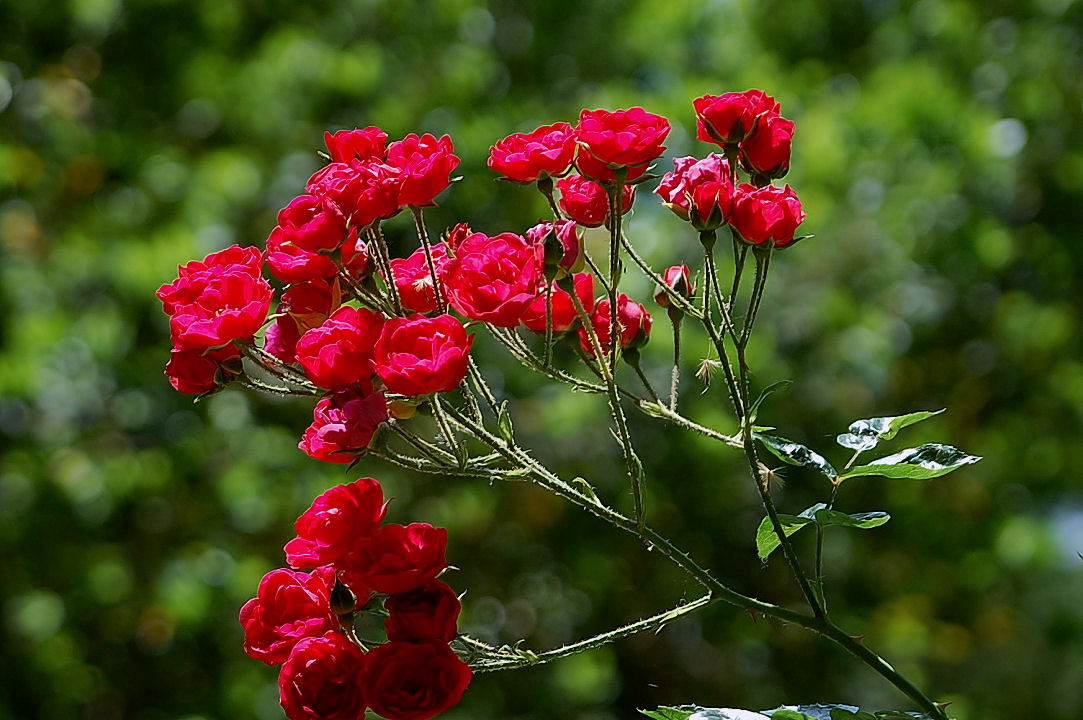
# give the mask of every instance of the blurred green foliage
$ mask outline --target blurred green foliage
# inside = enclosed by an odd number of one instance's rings
[[[394,137],[413,131],[450,132],[463,159],[461,181],[429,217],[437,228],[465,219],[485,231],[522,230],[546,213],[537,194],[493,181],[484,164],[489,144],[508,133],[575,116],[580,108],[642,105],[672,119],[671,154],[697,153],[690,102],[697,95],[759,86],[776,95],[798,128],[792,174],[816,236],[776,258],[754,349],[755,382],[798,381],[766,402],[760,420],[842,462],[831,438],[855,418],[948,406],[949,413],[904,433],[904,441],[943,440],[987,458],[981,464],[925,484],[862,478],[843,489],[844,510],[890,510],[893,521],[871,532],[828,534],[829,594],[839,618],[965,720],[1023,717],[1074,720],[1083,710],[1083,485],[1083,359],[1079,329],[1083,210],[1083,7],[1072,0],[849,0],[512,2],[471,0],[318,2],[218,0],[8,0],[0,5],[0,662],[0,718],[190,720],[278,718],[274,672],[243,655],[235,614],[265,571],[280,565],[291,522],[324,487],[347,479],[340,469],[309,460],[294,448],[309,406],[228,391],[194,407],[160,375],[168,350],[167,325],[152,292],[183,262],[232,243],[257,244],[314,167],[323,129],[380,124]],[[454,587],[468,591],[463,626],[485,639],[544,648],[659,610],[698,589],[622,535],[530,488],[409,476],[370,460],[360,468],[386,482],[395,521],[430,521],[450,528]],[[452,717],[626,719],[637,708],[688,702],[754,708],[823,700],[886,708],[904,705],[891,688],[822,640],[717,606],[665,629],[544,668],[480,677]],[[647,459],[651,520],[744,592],[798,605],[782,562],[759,565],[753,539],[761,511],[736,454],[637,416],[632,429]],[[517,430],[566,476],[589,476],[614,503],[628,501],[600,401],[541,383],[479,341],[480,361],[516,401]],[[643,192],[629,234],[657,266],[698,257],[696,237]],[[823,480],[789,467],[776,500],[791,514],[824,498]],[[716,427],[733,428],[719,386],[700,396],[687,367],[686,409]],[[665,386],[669,340],[661,314],[645,368]],[[388,229],[403,249],[413,240],[402,218]]]

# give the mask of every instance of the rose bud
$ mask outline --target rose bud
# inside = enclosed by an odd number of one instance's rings
[[[445,711],[458,704],[472,677],[470,669],[443,643],[410,643],[393,641],[369,651],[362,681],[366,702],[375,713],[388,720],[426,720]]]
[[[317,637],[338,627],[338,621],[330,607],[330,595],[335,582],[334,568],[324,567],[308,573],[284,569],[274,570],[266,574],[260,582],[257,597],[250,600],[240,609],[239,620],[245,631],[244,649],[249,656],[270,665],[280,664],[288,658],[291,650],[298,641],[308,637]]]
[[[437,309],[437,304],[433,280],[424,249],[420,246],[408,258],[394,258],[389,261],[395,284],[398,290],[403,307],[408,310],[419,313],[431,312]],[[443,285],[443,279],[449,259],[447,255],[447,246],[443,243],[431,245],[431,254],[438,281]]]
[[[234,246],[210,255],[202,261],[193,261],[178,269],[177,279],[160,287],[156,294],[170,318],[170,329],[174,346],[180,349],[213,348],[224,346],[234,340],[247,340],[261,328],[268,314],[272,297],[271,287],[261,276],[263,256],[259,249]]]
[[[566,274],[580,271],[585,263],[583,252],[582,238],[576,223],[571,220],[558,220],[555,224],[555,232],[553,222],[544,221],[527,230],[525,234],[528,240],[542,245],[547,276],[560,277]],[[551,270],[556,269],[555,275]]]
[[[388,146],[387,163],[401,172],[401,184],[398,201],[400,207],[434,205],[433,199],[450,185],[450,174],[459,164],[459,158],[455,155],[451,138],[446,134],[438,140],[431,134],[421,135],[412,134]]]
[[[330,488],[315,499],[311,505],[293,524],[297,535],[284,546],[287,562],[298,568],[312,568],[335,563],[351,551],[361,539],[368,536],[383,522],[389,500],[385,501],[380,483],[371,478],[362,478],[354,482]]]
[[[304,639],[296,645],[281,669],[278,682],[280,694],[280,704],[289,720],[358,720],[365,715],[365,700],[362,686],[365,664],[365,652],[341,633],[331,631],[321,636]]]
[[[655,191],[662,199],[665,206],[681,218],[691,222],[694,228],[701,231],[716,229],[725,223],[731,211],[733,190],[730,164],[720,154],[711,154],[700,161],[690,156],[674,159],[675,170],[666,174]]]
[[[792,137],[794,132],[794,123],[780,115],[769,113],[761,117],[753,133],[740,144],[741,160],[744,168],[752,174],[758,174],[770,179],[783,177],[789,170]]]
[[[200,394],[209,392],[227,384],[242,373],[242,368],[239,349],[231,345],[216,350],[172,348],[164,373],[168,376],[173,388],[179,392],[189,394]]]
[[[490,148],[488,167],[515,182],[528,183],[563,175],[570,168],[576,149],[575,136],[571,124],[561,123],[540,127],[530,133],[520,133],[509,135]]]
[[[690,300],[694,293],[689,267],[685,264],[668,268],[662,276],[666,286],[685,299]],[[663,288],[658,287],[654,298],[656,303],[662,307],[667,308],[671,306],[669,295]]]
[[[758,118],[766,113],[778,113],[780,107],[773,98],[758,90],[753,89],[740,93],[729,93],[719,96],[706,95],[696,99],[693,104],[697,118],[697,139],[722,145],[730,145],[742,141],[753,132]]]
[[[305,332],[296,344],[296,357],[310,380],[319,387],[335,389],[369,378],[373,374],[372,357],[373,348],[384,323],[383,317],[371,310],[342,306],[319,326]]]
[[[543,277],[543,248],[514,233],[502,233],[490,238],[481,233],[476,233],[464,241],[457,250],[455,259],[447,267],[446,283],[448,299],[453,308],[467,318],[481,321],[500,327],[513,327],[518,324],[522,313],[534,298]]]
[[[376,221],[392,217],[399,211],[399,193],[403,178],[402,170],[370,157],[366,160],[354,159],[346,163],[334,162],[317,171],[306,184],[306,192],[312,195],[325,196],[334,201],[349,219],[351,228],[364,228]]]
[[[468,223],[463,222],[457,224],[447,231],[446,236],[444,241],[446,246],[455,252],[462,243],[469,237],[474,234]]]
[[[619,346],[622,350],[629,351],[637,350],[648,342],[651,328],[651,317],[648,311],[640,304],[633,301],[621,293],[618,297],[618,310]],[[606,298],[597,302],[591,317],[593,326],[603,350],[608,351],[611,335],[611,326],[610,301]],[[594,355],[589,335],[585,328],[580,327],[579,332],[581,346],[590,356]]]
[[[305,431],[298,447],[312,458],[326,462],[341,463],[351,463],[360,452],[367,448],[380,425],[388,420],[388,408],[383,393],[371,391],[371,385],[366,389],[361,384],[342,387],[318,402],[313,410],[313,422]]]
[[[392,641],[417,642],[433,641],[448,642],[457,635],[457,621],[461,608],[459,599],[453,590],[443,582],[436,580],[407,593],[391,595],[385,603],[385,608],[390,614],[385,623],[388,639]]]
[[[569,331],[579,319],[578,315],[570,294],[554,282],[552,296],[552,321],[553,333],[558,335]],[[522,315],[522,324],[535,333],[544,335],[546,331],[547,315],[546,304],[547,306],[546,293],[544,287]],[[588,314],[593,309],[594,299],[594,286],[593,275],[589,273],[579,273],[574,276],[574,287],[576,293]]]
[[[748,184],[742,184],[736,190],[731,225],[743,241],[755,245],[760,245],[772,240],[775,248],[779,249],[794,243],[796,228],[806,217],[796,193],[788,185],[783,188],[768,186],[757,188]]]
[[[556,186],[560,193],[559,206],[566,215],[580,225],[587,227],[600,227],[608,221],[609,211],[609,198],[605,188],[595,182],[576,174],[570,174],[557,182]],[[622,212],[626,213],[631,209],[634,198],[635,186],[625,186],[622,195]]]
[[[339,562],[347,580],[358,581],[378,592],[390,594],[408,592],[422,586],[435,579],[447,566],[445,555],[448,531],[423,523],[413,523],[406,526],[395,524],[386,524],[372,532],[369,536],[359,541],[355,549]]]
[[[389,391],[412,397],[453,390],[465,378],[473,336],[468,336],[462,324],[451,315],[445,314],[431,318],[418,314],[404,318],[394,318],[386,322],[374,349],[374,361],[376,372]]]
[[[646,172],[648,165],[665,151],[663,143],[670,130],[670,125],[666,118],[650,113],[638,107],[626,110],[608,111],[604,110],[582,111],[575,131],[580,150],[576,159],[576,166],[580,173],[598,182],[609,183],[616,179],[615,170],[625,169],[625,181],[635,180]]]
[[[373,125],[362,129],[344,130],[333,133],[325,132],[324,137],[326,146],[330,155],[332,162],[347,163],[355,159],[365,160],[370,159],[384,160],[386,156],[386,144],[388,136],[383,130]]]

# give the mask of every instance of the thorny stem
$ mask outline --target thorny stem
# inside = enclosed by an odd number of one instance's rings
[[[740,411],[744,452],[749,465],[751,474],[772,527],[779,541],[785,558],[806,601],[816,617],[822,619],[826,618],[825,612],[817,598],[803,569],[793,546],[785,533],[770,493],[770,489],[763,475],[762,466],[758,458],[750,419],[744,411]],[[741,335],[736,344],[739,379],[738,388],[742,408],[750,408],[748,365],[745,356],[748,340],[755,318],[753,310],[760,302],[765,285],[767,260],[761,260],[761,255],[757,253],[757,271],[756,282]]]
[[[673,364],[671,374],[671,380],[669,406],[670,411],[676,413],[677,409],[680,369],[681,341],[681,326],[684,314],[675,316],[670,314],[673,333],[673,343],[674,347]]]
[[[724,584],[666,538],[647,526],[643,526],[600,502],[596,496],[589,496],[563,481],[520,448],[508,443],[450,407],[446,410],[452,420],[505,458],[512,464],[523,469],[534,483],[575,504],[614,526],[638,536],[648,548],[653,548],[702,584],[710,591],[712,600],[721,600],[733,605],[811,630],[835,642],[890,682],[936,720],[948,720],[942,709],[878,655],[859,641],[825,618],[808,615],[743,595]]]
[[[820,597],[826,615],[827,611],[827,598],[824,586],[823,565],[823,553],[825,528],[822,524],[816,523],[817,534],[815,556],[816,579],[820,589]],[[834,505],[841,482],[836,479],[832,481],[831,493],[827,505],[828,510],[834,509]],[[857,449],[843,468],[843,472],[850,469],[859,456],[864,451]]]
[[[596,330],[581,300],[573,289],[570,295],[580,321],[587,334],[605,384],[611,413],[616,427],[618,440],[621,447],[632,491],[635,515],[638,526],[642,528],[645,522],[645,513],[643,491],[643,467],[634,449],[627,427],[626,419],[621,404],[613,372],[614,368],[605,363],[603,349]],[[616,305],[612,303],[610,307],[612,317],[617,318]],[[617,337],[611,325],[612,341]]]
[[[477,672],[489,672],[542,664],[601,646],[618,639],[653,629],[657,631],[674,620],[703,608],[715,601],[710,593],[693,601],[679,605],[669,610],[588,638],[540,653],[496,649],[486,647],[486,651],[496,656],[491,660],[476,663],[471,666]],[[460,635],[460,640],[470,642]]]
[[[735,268],[730,296],[729,310],[732,317],[734,306],[740,285],[745,261],[748,251],[748,245],[738,241],[735,231],[730,230],[733,247],[735,262]]]
[[[610,333],[608,353],[608,360],[611,376],[615,376],[618,348],[620,344],[620,333],[618,303],[618,289],[620,270],[620,244],[623,206],[622,199],[626,169],[615,170],[615,181],[606,185],[609,196],[609,218],[610,234],[609,257],[609,287],[607,288],[610,308]]]
[[[401,316],[405,314],[398,288],[394,276],[387,245],[380,223],[376,221],[370,229],[369,234],[371,245],[375,250],[372,254],[381,266],[380,271],[384,278],[396,315]]]
[[[432,249],[423,218],[423,212],[421,207],[411,205],[410,209],[413,215],[418,236],[422,245],[433,286],[435,300],[438,311],[443,313],[445,309],[443,296],[432,253]]]
[[[552,364],[553,328],[553,280],[546,285],[546,327],[544,339],[544,363],[547,367]]]

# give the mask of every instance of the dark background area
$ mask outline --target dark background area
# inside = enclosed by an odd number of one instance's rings
[[[798,128],[790,177],[810,216],[803,229],[817,236],[776,256],[752,354],[756,386],[791,378],[796,385],[766,402],[759,418],[843,464],[848,455],[831,440],[855,418],[947,407],[949,412],[907,432],[892,448],[940,439],[987,459],[928,484],[867,479],[846,485],[839,504],[847,511],[888,510],[894,519],[874,532],[828,534],[828,595],[837,618],[964,720],[1077,719],[1083,707],[1083,487],[1083,369],[1079,333],[1083,206],[1083,8],[1071,0],[992,2],[874,0],[729,2],[245,2],[241,0],[6,0],[0,7],[0,663],[0,718],[193,720],[279,718],[274,671],[244,656],[236,613],[264,572],[280,565],[291,522],[323,488],[351,477],[296,450],[310,404],[266,399],[231,389],[197,405],[171,390],[161,372],[168,353],[168,325],[152,292],[184,262],[231,244],[262,244],[281,208],[318,165],[323,130],[378,124],[394,137],[426,131],[453,135],[464,177],[429,215],[434,230],[466,219],[483,232],[521,231],[546,214],[540,195],[493,180],[484,165],[489,145],[508,133],[575,117],[581,108],[642,106],[672,119],[669,157],[712,150],[694,139],[693,97],[759,86],[777,97]],[[396,499],[389,518],[448,526],[454,587],[467,593],[462,628],[483,638],[543,649],[662,610],[699,589],[621,533],[532,488],[408,475],[370,459],[352,473],[376,476]],[[906,708],[894,689],[825,641],[719,604],[667,628],[541,668],[479,677],[451,718],[631,718],[635,708],[689,702],[754,709],[815,700]],[[761,566],[752,539],[762,512],[738,454],[638,415],[631,429],[647,462],[651,521],[741,591],[797,607],[800,601],[778,558]],[[610,502],[629,505],[601,399],[541,383],[480,338],[475,355],[515,404],[518,432],[564,476],[588,476]],[[643,191],[628,229],[632,239],[658,267],[699,256],[695,235]],[[719,384],[702,396],[691,374],[706,344],[692,337],[684,387],[687,413],[727,432],[736,427]],[[789,467],[776,502],[794,514],[825,496],[823,479]],[[665,386],[670,346],[660,311],[645,369]],[[414,242],[406,217],[387,228],[404,251]],[[651,288],[631,271],[632,294],[645,301]],[[809,558],[811,533],[796,545]]]

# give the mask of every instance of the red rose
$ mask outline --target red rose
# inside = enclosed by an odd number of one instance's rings
[[[683,265],[669,267],[662,275],[665,284],[684,299],[690,299],[694,294],[694,290],[688,265]],[[668,308],[671,304],[668,293],[662,288],[658,288],[654,297],[656,303],[662,307]]]
[[[446,282],[448,299],[453,308],[467,318],[483,321],[499,327],[513,327],[519,323],[520,316],[535,296],[543,277],[543,258],[542,247],[512,233],[504,233],[490,238],[481,233],[476,233],[462,243],[457,250],[455,260],[448,265]]]
[[[456,656],[445,643],[426,643],[418,644],[392,641],[369,651],[362,681],[366,701],[373,711],[388,720],[426,720],[457,705],[473,677],[469,667]]]
[[[258,249],[234,247],[212,254],[200,262],[191,262],[178,269],[178,279],[160,287],[157,294],[170,318],[171,335],[175,346],[182,349],[220,347],[234,340],[249,338],[260,329],[268,313],[272,296],[271,286],[261,277],[262,254]]]
[[[559,269],[558,278],[570,272],[576,272],[582,269],[584,262],[582,239],[576,222],[572,220],[558,220],[555,224],[555,234],[553,222],[544,221],[527,230],[525,235],[528,240],[543,246],[543,253],[547,267],[551,269],[555,266]],[[545,245],[550,233],[554,233],[554,237],[558,244]],[[551,254],[554,249],[558,251],[555,255]]]
[[[731,211],[733,191],[731,168],[726,159],[717,154],[711,154],[702,160],[691,157],[678,158],[674,160],[675,170],[665,174],[655,192],[661,197],[665,206],[683,219],[690,221],[697,230],[709,230],[718,228],[725,223]]]
[[[414,133],[388,146],[387,163],[401,172],[401,186],[398,199],[399,207],[433,205],[433,198],[450,185],[450,174],[459,164],[459,158],[455,155],[451,138],[446,134],[438,140],[430,133],[419,137]]]
[[[578,319],[578,315],[570,294],[554,283],[552,297],[552,324],[554,334],[560,334],[566,332],[573,327]],[[522,323],[533,332],[545,335],[547,319],[546,301],[546,293],[543,289],[532,302],[522,316]],[[588,314],[593,308],[594,300],[593,296],[594,290],[593,274],[588,273],[579,273],[574,276],[574,289]]]
[[[473,336],[468,336],[462,324],[452,316],[445,314],[431,318],[418,314],[405,318],[394,318],[386,322],[375,347],[374,358],[376,372],[390,391],[409,396],[417,396],[453,390],[465,377]]]
[[[309,194],[330,197],[350,220],[351,227],[363,228],[375,221],[391,217],[399,211],[399,192],[403,178],[399,169],[376,159],[355,159],[347,163],[331,163],[315,173],[307,183],[306,190]]]
[[[293,524],[297,536],[285,545],[286,559],[294,568],[311,568],[333,564],[348,553],[360,539],[366,537],[383,522],[387,507],[379,481],[371,478],[362,478],[354,482],[333,487],[318,496],[311,505]]]
[[[530,133],[520,133],[509,135],[491,147],[488,165],[491,169],[516,182],[527,183],[564,174],[570,168],[576,149],[575,135],[571,124],[561,123],[540,127]]]
[[[648,342],[651,328],[651,317],[648,311],[640,304],[633,301],[621,293],[618,297],[618,307],[619,347],[626,350],[640,348]],[[597,302],[591,317],[593,326],[603,350],[607,352],[610,340],[611,322],[610,301],[606,298]],[[581,327],[579,333],[581,345],[586,352],[593,356],[593,350],[587,330]]]
[[[601,182],[612,182],[615,178],[614,169],[626,168],[626,181],[634,180],[643,174],[650,163],[661,155],[666,148],[662,145],[670,130],[670,124],[665,118],[636,107],[626,110],[608,111],[604,110],[582,111],[575,132],[580,149],[576,161],[576,166],[582,174]]]
[[[280,227],[275,227],[267,240],[267,263],[275,277],[285,283],[301,283],[311,280],[332,277],[337,273],[337,269],[330,257],[307,250],[294,243],[289,233]]]
[[[766,113],[777,113],[780,107],[772,97],[766,95],[763,91],[753,89],[740,93],[729,93],[719,96],[706,95],[696,99],[693,103],[697,118],[697,139],[722,145],[737,143],[743,140],[754,130],[758,118]]]
[[[378,313],[369,310],[343,306],[338,309],[321,325],[304,333],[296,345],[296,358],[311,381],[318,386],[331,389],[342,387],[368,378],[373,374],[372,359],[373,348],[382,328],[384,320]]]
[[[605,188],[595,182],[576,174],[570,174],[557,182],[556,187],[560,191],[559,206],[566,215],[580,225],[587,227],[598,227],[607,222],[609,213],[609,199]],[[622,195],[622,212],[626,213],[632,208],[635,186],[625,186]]]
[[[422,523],[413,523],[406,526],[395,524],[384,525],[359,542],[355,550],[339,562],[347,577],[363,580],[362,584],[382,593],[403,593],[416,589],[435,579],[447,566],[445,555],[448,531]]]
[[[390,616],[385,622],[388,639],[392,641],[417,642],[433,641],[448,642],[457,635],[457,621],[461,608],[460,602],[454,591],[445,583],[435,580],[423,586],[407,593],[391,595],[384,605]]]
[[[279,677],[280,703],[289,720],[361,720],[365,713],[365,701],[362,686],[366,658],[363,650],[339,632],[330,631],[319,637],[311,637],[298,642],[281,669]]]
[[[746,243],[759,245],[773,239],[775,248],[783,248],[793,243],[796,229],[806,217],[796,193],[788,185],[783,188],[768,186],[757,188],[748,184],[742,184],[737,188],[731,222],[733,228]]]
[[[208,273],[228,270],[246,272],[254,278],[260,278],[261,274],[263,255],[258,248],[235,245],[223,250],[209,255],[201,261],[192,261],[183,266],[178,267],[178,278],[171,283],[162,285],[155,295],[162,301],[164,311],[169,315],[173,315],[179,307],[196,301],[205,289],[205,279]]]
[[[173,348],[164,371],[174,389],[182,393],[197,394],[208,392],[222,385],[228,384],[233,378],[239,375],[241,370],[239,349],[231,345],[215,350]]]
[[[345,240],[347,227],[346,219],[337,205],[329,198],[310,195],[303,195],[296,198],[278,213],[278,229],[282,230],[292,243],[310,252],[315,252],[337,248]]]
[[[330,597],[335,581],[335,572],[331,567],[315,569],[311,574],[281,568],[267,573],[260,582],[257,597],[250,600],[240,609],[239,618],[245,632],[244,649],[249,656],[270,665],[280,664],[286,660],[295,644],[304,638],[317,637],[338,627],[339,623],[330,608]]]
[[[779,178],[785,175],[789,169],[792,139],[795,127],[793,122],[774,113],[768,113],[761,117],[753,133],[740,144],[741,158],[743,164],[748,171],[760,174],[768,178]]]
[[[436,296],[434,291],[432,274],[423,247],[416,249],[408,258],[394,258],[390,260],[392,274],[404,308],[413,312],[422,313],[437,310]],[[443,278],[448,260],[446,246],[442,243],[431,245],[431,254],[438,281],[443,285]]]
[[[386,143],[388,136],[383,130],[373,125],[363,129],[343,130],[333,133],[325,132],[324,137],[326,146],[333,162],[340,163],[347,163],[355,159],[373,159],[383,160],[386,156]]]
[[[358,452],[368,447],[378,427],[388,419],[387,403],[382,393],[363,390],[358,384],[341,388],[328,397],[322,398],[314,408],[312,424],[306,429],[298,447],[312,458],[327,462],[344,463],[353,462]]]

